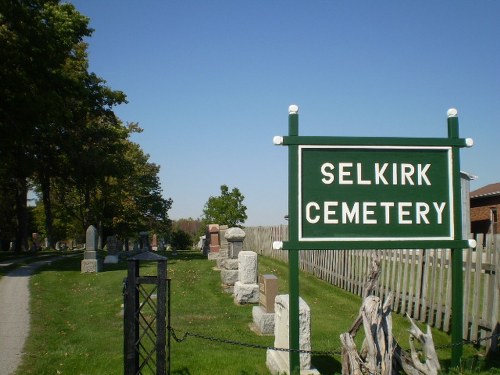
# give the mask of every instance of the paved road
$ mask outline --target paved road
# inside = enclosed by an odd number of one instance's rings
[[[22,266],[17,269],[12,271],[0,279],[0,375],[9,375],[14,373],[21,361],[24,345],[29,333],[30,325],[29,302],[29,278],[34,271],[39,267],[49,263],[57,258],[51,258]]]

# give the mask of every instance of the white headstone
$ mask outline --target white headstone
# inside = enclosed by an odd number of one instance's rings
[[[258,276],[258,267],[257,254],[252,251],[241,251],[238,256],[238,265],[239,275],[238,279],[241,283],[246,284],[256,284]]]
[[[275,301],[275,336],[274,347],[279,348],[289,348],[289,295],[277,295]],[[311,351],[311,323],[310,308],[302,298],[299,298],[299,350]],[[267,351],[266,365],[272,374],[289,374],[290,367],[289,356],[289,352],[271,350],[269,348]],[[300,374],[320,374],[317,370],[311,368],[311,353],[300,353]]]

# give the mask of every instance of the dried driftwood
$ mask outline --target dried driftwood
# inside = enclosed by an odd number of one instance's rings
[[[383,304],[378,296],[369,295],[375,288],[380,270],[380,257],[375,254],[373,258],[371,270],[365,285],[364,300],[357,318],[349,330],[340,336],[342,347],[342,374],[349,375],[379,374],[384,375],[399,374],[401,370],[410,375],[436,375],[440,368],[433,342],[431,331],[429,325],[425,335],[407,314],[411,324],[410,335],[410,354],[402,349],[392,336],[392,319],[391,315],[393,297],[391,292],[387,297]],[[362,324],[364,329],[365,337],[360,351],[358,352],[354,339]],[[419,341],[422,348],[423,355],[421,356],[415,347],[414,340]]]

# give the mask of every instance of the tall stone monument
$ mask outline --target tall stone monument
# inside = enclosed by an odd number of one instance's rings
[[[98,241],[98,232],[96,228],[92,225],[87,228],[86,234],[86,246],[84,254],[84,258],[81,262],[81,273],[91,273],[100,272],[102,269],[102,259],[100,259],[97,253]]]
[[[226,230],[224,235],[227,242],[227,249],[226,258],[221,258],[217,260],[218,267],[221,271],[221,278],[223,290],[228,293],[234,293],[234,286],[239,277],[239,273],[238,269],[239,265],[238,254],[243,248],[243,242],[246,235],[244,231],[240,228],[234,227]]]
[[[219,232],[219,225],[217,224],[209,224],[208,226],[207,237],[209,239],[208,244],[209,242],[209,248],[208,259],[210,260],[214,260],[218,258],[219,254],[220,247]]]

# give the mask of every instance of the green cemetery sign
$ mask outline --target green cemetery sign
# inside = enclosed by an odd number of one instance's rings
[[[457,111],[453,109],[448,110],[448,137],[438,138],[331,137],[298,136],[298,107],[292,105],[289,109],[289,135],[274,137],[275,144],[288,146],[288,199],[289,241],[273,244],[277,248],[289,249],[290,331],[290,373],[299,368],[299,328],[298,324],[299,286],[298,278],[299,262],[299,250],[378,249],[413,249],[452,248],[452,339],[454,343],[462,341],[463,320],[462,249],[476,246],[473,240],[466,241],[462,232],[460,164],[459,148],[472,146],[472,140],[459,138]],[[462,351],[460,344],[452,347],[452,366],[458,366]]]
[[[302,136],[293,134],[275,139],[277,143],[289,146],[289,213],[290,239],[282,245],[284,249],[374,249],[407,248],[468,248],[469,244],[456,229],[461,205],[458,148],[469,147],[471,140],[456,137],[436,138],[330,137]]]
[[[299,241],[313,242],[322,241],[365,241],[450,240],[454,239],[453,226],[453,191],[451,169],[451,147],[412,147],[356,146],[323,146],[303,145],[298,148],[299,169],[298,176],[299,194],[298,198],[299,228]]]

